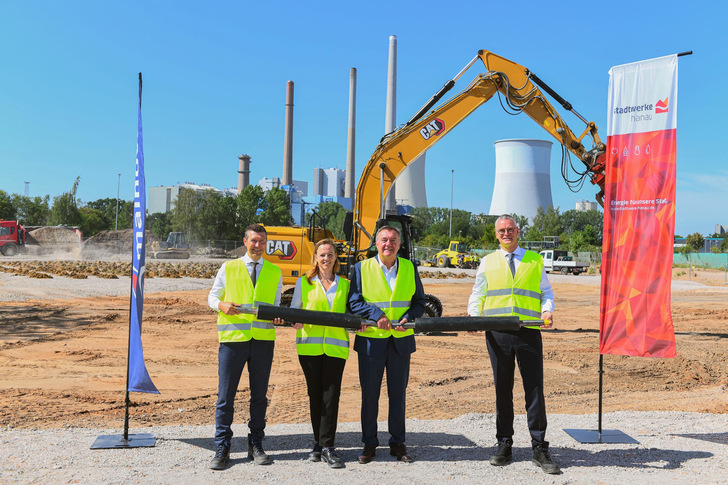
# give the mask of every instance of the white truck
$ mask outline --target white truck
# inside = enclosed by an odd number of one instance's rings
[[[564,275],[570,273],[577,275],[588,270],[589,266],[589,263],[574,261],[572,257],[568,255],[567,251],[555,250],[545,250],[538,253],[542,256],[544,263],[544,268],[546,272],[558,272]]]

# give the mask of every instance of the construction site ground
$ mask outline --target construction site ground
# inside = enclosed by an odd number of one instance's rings
[[[129,314],[129,276],[109,277],[110,270],[97,272],[100,276],[79,276],[79,268],[60,277],[49,269],[38,269],[39,262],[23,256],[0,260],[0,426],[13,428],[118,427],[123,420]],[[604,411],[680,411],[728,414],[728,288],[723,271],[673,269],[672,310],[678,357],[669,359],[604,355]],[[202,273],[164,272],[157,268],[157,275],[146,280],[143,329],[144,356],[148,370],[161,394],[132,393],[131,426],[213,425],[217,386],[217,339],[214,313],[206,304],[213,277],[208,266],[219,267],[222,261],[188,261],[169,265],[199,265]],[[548,413],[587,414],[598,411],[599,276],[551,275],[556,297],[555,330],[544,331],[545,387]],[[493,381],[483,334],[458,333],[417,336],[417,352],[413,355],[407,401],[407,418],[448,419],[470,413],[495,413]],[[279,327],[269,391],[268,423],[308,423],[307,387],[295,352],[295,330]],[[425,291],[441,298],[446,316],[465,315],[475,270],[423,271]],[[356,353],[352,351],[345,371],[340,410],[340,422],[358,422],[360,406]],[[236,423],[247,420],[248,387],[242,383],[238,397]],[[514,392],[517,413],[523,413],[521,380],[517,379]],[[94,267],[95,262],[64,262],[68,266]],[[386,416],[386,399],[382,399],[380,418]],[[37,275],[22,274],[23,267]]]

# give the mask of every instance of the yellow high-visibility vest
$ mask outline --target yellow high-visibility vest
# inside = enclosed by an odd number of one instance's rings
[[[543,260],[540,255],[532,251],[526,251],[516,271],[515,277],[512,275],[507,261],[501,251],[497,251],[486,256],[484,260],[484,269],[487,279],[487,286],[482,315],[487,316],[506,316],[517,315],[522,320],[539,320],[541,316],[541,294],[540,285],[543,268]],[[540,329],[538,326],[530,326],[526,328]]]
[[[276,300],[278,285],[281,278],[281,269],[274,264],[264,260],[256,279],[256,286],[254,287],[245,262],[241,259],[225,262],[225,289],[220,301],[230,301],[245,307],[258,307],[261,303],[274,305]],[[259,320],[250,314],[227,315],[222,312],[218,312],[217,326],[219,342],[242,342],[252,340],[275,340],[275,328],[270,321]]]
[[[406,313],[410,306],[412,297],[416,290],[414,273],[415,269],[411,261],[398,257],[398,267],[394,290],[390,289],[379,263],[374,257],[362,262],[361,267],[362,296],[366,302],[381,309],[392,323],[392,327]],[[387,338],[391,335],[395,337],[400,338],[414,334],[414,329],[408,329],[404,331],[379,329],[375,326],[369,326],[365,332],[358,332],[359,335],[372,338]]]
[[[324,354],[333,357],[347,359],[349,354],[349,333],[347,329],[325,326],[304,324],[303,329],[297,330],[296,341],[297,355],[315,356]],[[329,309],[329,302],[322,286],[316,283],[310,284],[305,276],[300,279],[301,285],[303,308],[308,310],[325,311],[340,313],[346,312],[350,282],[346,279],[339,276],[332,306]]]

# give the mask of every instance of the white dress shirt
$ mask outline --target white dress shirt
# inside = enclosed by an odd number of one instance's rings
[[[311,278],[313,284],[320,286],[324,292],[329,304],[329,310],[332,309],[333,304],[336,293],[339,280],[339,276],[336,274],[334,280],[327,291],[324,287],[318,275]],[[290,307],[299,309],[303,308],[301,282],[302,278],[299,278],[296,283]]]
[[[484,271],[484,266],[485,258],[483,258],[476,273],[476,280],[470,297],[468,303],[468,314],[472,316],[481,316],[483,311],[482,304],[482,297],[486,295],[487,285],[487,280]],[[554,294],[550,283],[547,277],[545,270],[542,271],[540,286],[541,294],[541,312],[551,312],[555,309],[554,300]],[[514,257],[513,261],[516,271],[526,251],[519,246],[513,251]],[[504,250],[501,245],[499,249],[507,261],[507,256],[510,253]]]
[[[377,254],[376,259],[382,270],[386,281],[391,291],[393,292],[395,286],[397,274],[398,266],[398,257],[390,269],[388,269],[384,263],[383,264]]]
[[[208,305],[214,310],[219,311],[219,304],[225,289],[225,263],[223,263],[217,274],[210,292],[208,296]],[[252,278],[253,263],[257,263],[256,271],[256,275],[259,276],[262,269],[263,262],[263,258],[261,258],[256,262],[247,254],[238,259],[243,259],[249,274]],[[276,307],[280,305],[282,288],[282,276],[279,280],[275,302]]]

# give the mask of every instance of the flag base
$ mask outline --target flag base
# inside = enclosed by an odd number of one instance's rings
[[[150,447],[154,447],[156,444],[156,439],[153,434],[145,433],[140,434],[129,434],[125,440],[123,435],[100,435],[91,446],[90,449],[104,449],[127,448]]]
[[[640,442],[619,430],[601,430],[569,429],[564,429],[563,431],[570,435],[572,438],[581,443],[587,443],[591,444],[596,443],[625,443],[636,444]]]

